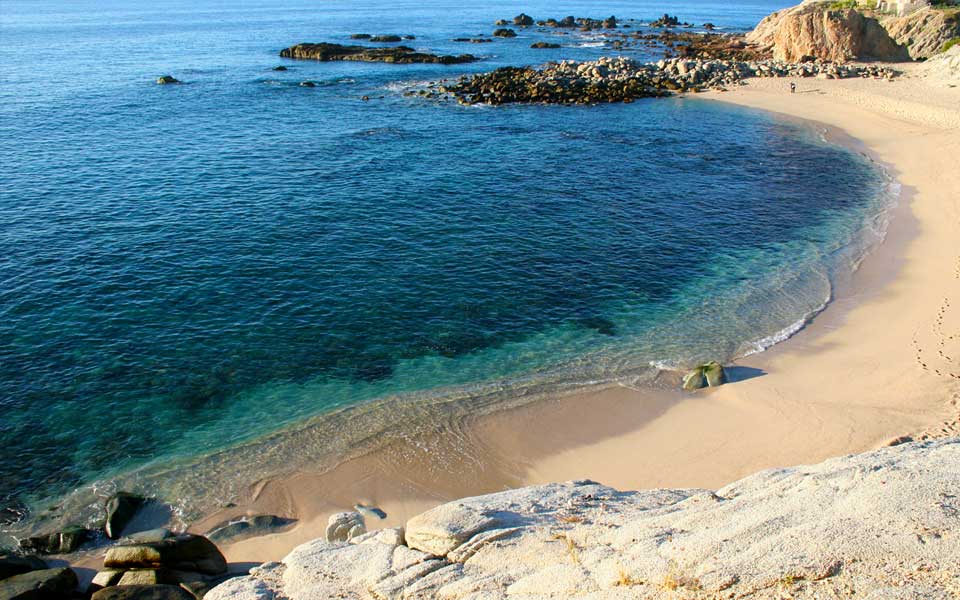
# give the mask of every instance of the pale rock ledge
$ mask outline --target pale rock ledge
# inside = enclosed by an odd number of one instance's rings
[[[468,600],[575,598],[594,600],[637,598],[827,598],[855,596],[859,598],[955,598],[960,591],[960,438],[905,444],[807,466],[764,471],[717,490],[658,490],[622,492],[588,481],[531,487],[450,502],[410,519],[405,530],[377,530],[344,542],[313,541],[296,548],[280,563],[269,563],[211,590],[206,600],[430,599]]]

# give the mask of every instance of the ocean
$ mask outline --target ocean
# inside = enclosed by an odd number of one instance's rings
[[[623,105],[466,107],[405,94],[425,83],[505,66],[621,54],[656,61],[649,49],[613,51],[597,33],[557,36],[534,29],[484,45],[452,42],[453,38],[491,35],[495,20],[525,12],[536,18],[579,16],[650,21],[666,11],[695,23],[713,22],[722,31],[745,31],[784,2],[526,2],[486,2],[474,7],[440,1],[242,2],[172,0],[159,2],[5,0],[0,11],[0,506],[15,532],[45,507],[70,495],[73,508],[117,484],[159,496],[189,516],[231,496],[237,486],[287,464],[295,457],[250,453],[284,431],[319,428],[315,446],[297,448],[296,464],[333,465],[388,429],[416,419],[425,404],[451,412],[491,409],[579,386],[618,382],[656,386],[658,373],[708,360],[729,361],[764,349],[796,332],[829,302],[835,285],[883,235],[892,186],[886,174],[868,158],[830,141],[819,127],[692,97],[649,99]],[[351,33],[416,35],[410,46],[438,53],[474,53],[483,59],[463,66],[296,62],[277,57],[282,48],[301,42],[348,42]],[[231,455],[244,456],[249,471],[196,483],[195,477]],[[530,50],[537,40],[560,41],[560,50]],[[342,411],[366,410],[362,426]],[[184,84],[155,85],[164,73]]]

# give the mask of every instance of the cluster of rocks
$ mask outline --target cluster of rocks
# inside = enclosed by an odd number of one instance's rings
[[[521,13],[512,19],[512,24],[521,27],[530,27],[535,24],[541,27],[545,27],[565,29],[576,29],[582,31],[588,31],[606,29],[614,29],[618,27],[618,22],[616,16],[611,16],[604,19],[597,19],[581,17],[569,16],[560,19],[550,18],[542,20],[535,20],[528,15]],[[511,24],[511,20],[501,19],[494,23],[498,26],[503,26]]]
[[[330,43],[302,43],[283,49],[280,53],[280,57],[285,58],[324,61],[355,61],[395,63],[399,64],[422,63],[455,64],[474,62],[478,59],[471,54],[451,55],[440,55],[418,52],[412,48],[404,46],[382,47],[353,46]]]
[[[175,534],[163,528],[133,535],[108,549],[103,564],[103,569],[96,574],[88,590],[94,600],[103,600],[126,597],[134,591],[129,586],[149,586],[163,598],[183,598],[187,600],[199,599],[214,586],[222,581],[227,572],[227,562],[215,544],[205,537],[187,533]]]
[[[463,43],[490,43],[494,40],[487,38],[455,38],[451,41]]]
[[[511,38],[517,36],[517,34],[513,29],[505,28],[496,29],[493,33],[493,37]]]
[[[714,491],[698,489],[660,489],[625,493],[587,480],[525,488],[449,502],[409,519],[403,528],[376,530],[339,540],[316,540],[297,547],[282,562],[263,564],[244,577],[230,579],[207,593],[206,600],[241,600],[343,598],[358,600],[480,600],[581,598],[595,600],[706,598],[793,598],[800,600],[847,597],[859,589],[872,598],[950,598],[956,589],[956,565],[960,564],[960,497],[960,438],[931,442],[909,443],[812,465],[764,471]]]
[[[897,72],[885,67],[839,65],[819,62],[792,64],[772,60],[752,61],[735,61],[716,59],[665,59],[655,63],[637,63],[624,57],[604,58],[586,62],[565,61],[550,63],[540,69],[505,67],[486,73],[463,77],[453,83],[437,83],[423,95],[430,97],[452,97],[464,104],[544,103],[549,104],[582,104],[631,101],[639,98],[663,96],[673,92],[702,91],[709,89],[724,89],[749,77],[810,77],[833,78],[866,77],[893,78]]]
[[[678,17],[670,15],[666,13],[659,18],[649,23],[649,27],[665,27],[663,28],[680,27],[691,28],[695,26],[691,23],[685,22],[681,23]]]

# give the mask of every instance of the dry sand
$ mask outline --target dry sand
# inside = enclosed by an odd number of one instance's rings
[[[886,165],[903,186],[900,209],[895,210],[887,240],[864,263],[826,311],[790,341],[741,362],[739,372],[753,375],[706,393],[686,394],[618,388],[585,392],[471,420],[429,436],[398,443],[381,452],[345,463],[328,474],[308,474],[266,482],[251,492],[251,501],[213,515],[192,527],[201,532],[219,520],[247,513],[273,513],[302,519],[292,531],[229,544],[224,550],[231,561],[277,560],[298,544],[323,535],[327,516],[361,502],[377,505],[388,513],[388,519],[367,524],[371,527],[393,526],[442,501],[519,486],[586,477],[623,490],[657,487],[717,487],[764,468],[817,462],[828,457],[872,449],[899,435],[934,436],[960,434],[960,170],[960,87],[931,84],[909,76],[893,82],[870,80],[796,80],[799,93],[789,94],[789,79],[754,80],[737,90],[694,97],[688,101],[724,101],[834,126],[863,144],[864,150]]]

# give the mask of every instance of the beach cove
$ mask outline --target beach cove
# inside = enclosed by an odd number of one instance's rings
[[[353,501],[378,505],[389,514],[383,526],[394,526],[442,501],[526,485],[589,478],[622,490],[667,487],[717,487],[765,468],[809,463],[879,447],[903,435],[919,439],[957,435],[960,370],[950,358],[958,343],[943,332],[958,331],[960,314],[949,310],[960,294],[958,174],[951,166],[953,152],[960,151],[960,114],[954,110],[960,90],[906,77],[893,83],[872,80],[800,81],[800,94],[789,95],[789,80],[754,80],[740,89],[689,100],[729,102],[821,123],[849,136],[848,142],[887,166],[904,188],[884,243],[869,256],[824,312],[787,342],[737,362],[752,377],[690,397],[619,387],[550,400],[466,422],[456,439],[423,437],[345,464],[323,476],[304,474],[262,484],[251,502],[202,522],[197,530],[228,515],[293,509],[305,522],[288,533],[239,542],[225,550],[233,560],[278,559],[299,543],[321,536],[330,513],[350,509]]]

